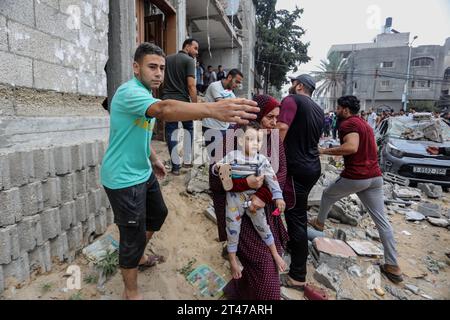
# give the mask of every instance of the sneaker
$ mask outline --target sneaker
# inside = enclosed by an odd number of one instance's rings
[[[180,174],[180,169],[172,169],[171,173],[176,176],[179,176]]]
[[[183,164],[183,166],[181,167],[185,168],[190,169],[188,168],[193,168],[193,164]]]

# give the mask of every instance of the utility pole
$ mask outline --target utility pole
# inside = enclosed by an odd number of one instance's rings
[[[403,111],[407,112],[408,98],[409,81],[410,75],[411,61],[412,49],[412,45],[414,41],[418,38],[418,36],[414,36],[413,41],[412,39],[411,43],[408,43],[409,49],[407,68],[407,75],[405,84],[404,89],[403,98],[402,96],[403,106]]]
[[[269,63],[268,77],[267,82],[268,86],[267,84],[267,94],[270,94],[270,83],[271,67],[271,63]]]
[[[376,111],[375,110],[375,98],[377,82],[377,79],[379,75],[379,70],[377,65],[375,72],[374,79],[373,91],[372,96],[372,110]]]

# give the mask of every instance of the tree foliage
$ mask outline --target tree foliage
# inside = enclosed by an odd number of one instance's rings
[[[304,9],[297,8],[291,12],[287,10],[275,10],[277,0],[266,0],[264,1],[258,1],[256,6],[257,26],[256,62],[257,70],[264,80],[264,87],[267,93],[269,83],[279,90],[286,82],[286,74],[290,71],[297,72],[299,64],[308,62],[310,59],[307,54],[309,43],[303,43],[300,38],[305,34],[305,30],[297,24]]]
[[[342,94],[338,90],[338,88],[343,88],[345,84],[345,80],[347,67],[347,62],[339,52],[333,52],[329,55],[327,60],[321,60],[321,63],[319,67],[320,72],[315,72],[314,75],[317,81],[322,83],[318,88],[316,94],[318,95],[322,95],[330,91],[332,99],[334,108],[336,107],[337,95]]]

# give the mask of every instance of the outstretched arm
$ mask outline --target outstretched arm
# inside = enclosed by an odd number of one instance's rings
[[[146,114],[147,116],[156,118],[160,120],[172,122],[175,121],[186,121],[207,118],[212,118],[226,122],[235,122],[239,124],[247,124],[251,120],[256,119],[256,113],[259,112],[256,102],[245,99],[227,99],[212,103],[190,103],[173,100],[165,100],[154,103],[148,107]]]

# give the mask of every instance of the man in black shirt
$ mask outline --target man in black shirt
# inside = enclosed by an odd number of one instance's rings
[[[191,38],[186,40],[183,45],[183,49],[176,54],[166,57],[165,81],[163,90],[162,99],[166,100],[170,99],[179,101],[197,103],[196,72],[196,64],[194,59],[198,56],[199,44],[197,40]],[[165,132],[166,140],[171,157],[172,167],[172,172],[175,176],[180,174],[180,166],[181,162],[176,151],[172,152],[178,143],[177,139],[173,135],[174,131],[178,129],[178,122],[166,122],[165,127]],[[193,121],[184,121],[182,124],[186,134],[189,133],[191,139],[184,138],[184,167],[192,167],[193,131]]]
[[[307,224],[307,205],[309,193],[318,180],[321,174],[321,167],[319,155],[318,144],[323,131],[324,123],[324,111],[310,98],[315,88],[315,81],[310,75],[301,75],[292,79],[292,85],[289,96],[282,101],[277,127],[280,131],[280,136],[284,142],[286,154],[288,175],[292,177],[295,202],[285,214],[290,239],[288,245],[291,256],[290,270],[288,275],[282,275],[282,285],[298,289],[303,289],[306,283],[306,265],[308,253]]]

